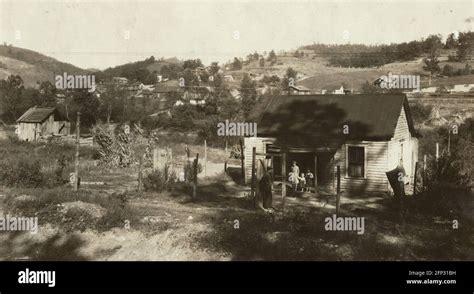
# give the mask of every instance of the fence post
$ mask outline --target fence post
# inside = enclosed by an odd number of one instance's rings
[[[286,172],[286,152],[283,152],[282,157],[282,198],[283,212],[285,211],[286,201],[286,181],[287,177]]]
[[[424,155],[423,164],[423,192],[424,192],[426,188],[426,176],[427,162],[427,158],[426,154]]]
[[[416,196],[417,192],[417,177],[419,166],[419,162],[416,162],[415,165],[414,178],[413,183],[414,181],[413,186],[413,195]]]
[[[439,157],[439,143],[436,143],[436,161],[438,161]]]
[[[244,160],[244,148],[242,139],[240,139],[239,142],[240,146],[241,162],[241,174],[244,181],[245,183],[245,177]]]
[[[75,164],[75,176],[74,191],[78,191],[79,185],[79,163],[80,135],[80,117],[81,113],[79,112],[77,112],[76,132],[76,145]]]
[[[340,192],[341,186],[340,181],[341,183],[340,167],[341,166],[337,165],[336,170],[337,183],[336,190],[336,215],[340,214],[339,213],[340,203]]]
[[[253,147],[252,150],[252,164],[251,185],[251,198],[254,199],[255,197],[255,170],[256,152],[256,147]]]
[[[193,190],[192,199],[195,200],[196,198],[198,179],[197,180],[198,172],[198,167],[199,153],[197,153],[193,168],[194,177],[193,182]]]

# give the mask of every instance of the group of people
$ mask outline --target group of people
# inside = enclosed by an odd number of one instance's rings
[[[314,175],[308,167],[305,173],[300,173],[300,169],[296,162],[297,161],[293,161],[289,175],[289,180],[292,184],[293,190],[295,192],[301,191],[302,192],[310,192],[312,187],[314,186]],[[258,183],[259,187],[259,192],[262,198],[262,205],[264,209],[269,210],[273,210],[272,203],[272,194],[273,178],[272,173],[273,171],[271,167],[264,170],[262,177]]]
[[[302,192],[310,192],[310,191],[314,184],[314,174],[312,173],[311,172],[309,168],[307,168],[306,173],[300,172],[300,169],[296,161],[292,161],[291,171],[288,179],[291,184],[292,184],[293,190],[295,192],[301,191]]]

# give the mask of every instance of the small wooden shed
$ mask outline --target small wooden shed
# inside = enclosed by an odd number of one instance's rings
[[[41,139],[44,139],[49,136],[62,136],[69,135],[70,131],[70,123],[68,119],[57,110],[59,109],[52,107],[38,107],[34,106],[26,111],[21,117],[17,119],[17,127],[16,132],[20,140],[32,142],[36,142]]]

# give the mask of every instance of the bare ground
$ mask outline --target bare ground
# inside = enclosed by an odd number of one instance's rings
[[[37,234],[26,232],[0,232],[0,260],[228,260],[474,260],[474,236],[471,223],[461,223],[459,229],[452,229],[452,219],[411,213],[402,221],[395,211],[390,198],[377,196],[369,197],[343,198],[341,215],[365,217],[365,232],[361,236],[354,232],[330,232],[324,230],[324,219],[334,213],[335,207],[332,197],[318,198],[310,195],[306,198],[287,198],[284,214],[282,208],[281,197],[274,195],[275,212],[271,213],[256,210],[248,197],[249,188],[236,184],[230,177],[217,173],[220,165],[216,164],[207,171],[215,176],[200,180],[197,200],[193,201],[184,193],[131,193],[127,203],[134,213],[134,219],[129,224],[102,231],[91,228],[81,231],[66,231],[60,224],[39,223],[40,228]],[[87,178],[108,182],[107,186],[83,187],[95,195],[100,195],[136,190],[136,173],[131,169],[103,171],[91,169]],[[0,193],[0,202],[9,194],[16,193],[15,189],[2,189]]]

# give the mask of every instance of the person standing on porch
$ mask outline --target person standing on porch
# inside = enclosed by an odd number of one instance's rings
[[[306,187],[307,183],[306,184],[305,174],[303,173],[301,173],[301,177],[300,175],[299,180],[300,184],[301,192],[305,192]]]
[[[312,173],[311,172],[309,168],[308,168],[305,175],[306,182],[306,186],[307,192],[310,192],[312,187],[313,187],[314,174]]]
[[[299,166],[298,166],[296,161],[294,161],[292,162],[292,166],[291,168],[292,172],[298,176],[300,175],[300,171]]]
[[[299,180],[300,170],[298,166],[296,161],[293,161],[292,163],[290,177],[289,175],[289,180],[292,184],[294,193],[295,192],[297,192],[298,188]]]
[[[266,209],[272,209],[272,188],[273,184],[272,169],[271,167],[268,167],[268,169],[264,171],[264,173],[259,183],[260,192],[262,197],[263,207]]]

